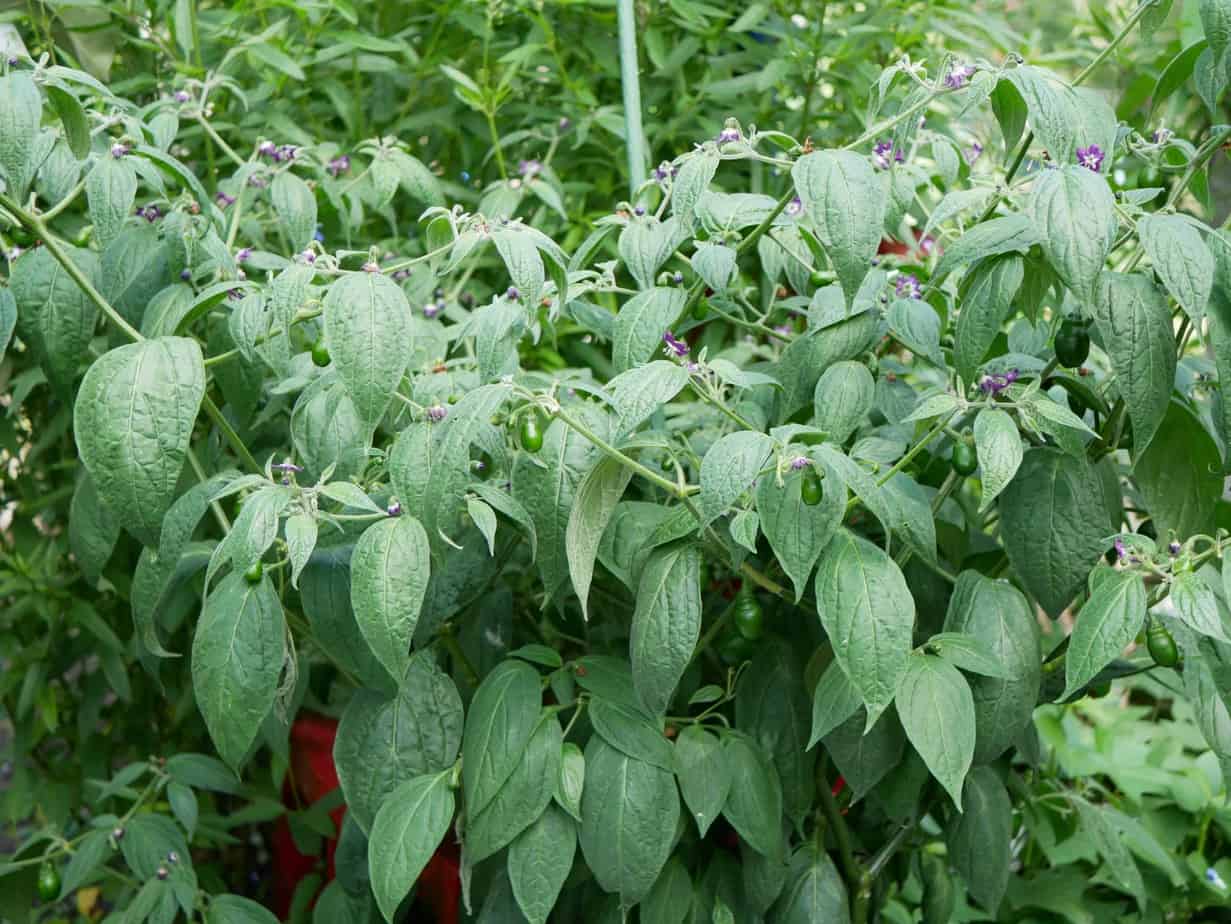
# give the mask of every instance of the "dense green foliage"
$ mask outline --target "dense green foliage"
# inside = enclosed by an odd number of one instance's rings
[[[14,849],[0,861],[0,920],[269,922],[261,833],[281,819],[303,853],[318,855],[346,805],[337,853],[296,891],[291,921],[396,921],[425,913],[415,887],[442,847],[458,842],[467,921],[811,922],[1212,920],[1229,901],[1231,822],[1231,511],[1221,497],[1231,449],[1231,229],[1217,191],[1227,168],[1231,0],[1102,2],[1034,20],[955,2],[616,4],[636,22],[642,78],[617,40],[617,8],[602,4],[127,2],[0,11],[0,395],[0,718],[10,726],[0,817]],[[333,754],[341,788],[309,804],[282,796],[306,715],[340,718]],[[643,131],[620,102],[639,89]]]

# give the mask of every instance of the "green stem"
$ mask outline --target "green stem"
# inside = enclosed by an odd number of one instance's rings
[[[670,480],[660,475],[613,446],[565,411],[560,410],[554,415],[594,445],[601,451],[672,495],[682,500],[686,499],[689,492]]]
[[[484,112],[499,171],[502,179],[507,180],[508,176],[507,168],[495,120],[495,115],[491,108],[487,107]]]
[[[463,671],[472,685],[478,686],[481,679],[479,673],[464,652],[453,633],[449,631],[440,633],[441,642],[454,661]]]
[[[45,211],[40,213],[39,217],[45,221],[49,221],[58,215],[70,206],[85,188],[87,182],[83,179],[76,184],[56,205]]]
[[[646,158],[643,143],[643,135],[634,0],[617,0],[617,11],[621,76],[624,111],[626,152],[629,177],[630,197],[635,197],[636,193],[646,178]]]
[[[955,411],[943,420],[939,420],[898,462],[881,476],[877,482],[877,486],[883,486],[895,475],[901,471],[938,435],[944,432],[949,423],[959,412]],[[849,513],[859,502],[858,497],[853,497],[847,501],[846,512]]]
[[[244,166],[245,162],[216,131],[203,116],[198,115],[196,120],[214,143],[238,166]]]
[[[870,895],[870,877],[854,853],[850,831],[839,809],[827,777],[828,760],[822,760],[817,767],[816,788],[822,811],[834,836],[837,846],[842,874],[851,897],[853,920],[866,922],[867,908],[867,899]],[[862,897],[863,918],[858,917]]]

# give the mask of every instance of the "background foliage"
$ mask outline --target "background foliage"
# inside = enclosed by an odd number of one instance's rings
[[[338,848],[295,893],[290,920],[390,920],[426,914],[426,866],[460,841],[464,916],[484,921],[1120,921],[1215,920],[1227,913],[1231,677],[1225,501],[1231,264],[1225,188],[1231,4],[1224,0],[1018,8],[992,3],[640,4],[642,138],[625,125],[616,8],[607,4],[17,3],[0,11],[0,232],[6,285],[0,288],[0,506],[0,718],[6,720],[0,920],[269,921],[268,825],[281,819],[304,854],[321,855],[346,804]],[[334,752],[341,788],[315,800],[283,784],[298,752],[291,728],[315,715],[341,719]]]

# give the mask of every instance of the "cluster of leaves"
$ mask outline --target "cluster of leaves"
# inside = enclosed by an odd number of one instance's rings
[[[488,59],[500,11],[489,5],[449,53],[480,45],[481,74],[434,66],[460,118],[429,155],[395,139],[441,111],[408,106],[365,142],[339,145],[369,128],[361,89],[406,95],[407,75],[378,62],[415,54],[409,41],[352,31],[304,64],[281,50],[294,34],[322,42],[333,15],[309,11],[245,33],[244,11],[176,3],[171,29],[131,53],[185,62],[169,92],[107,85],[80,69],[15,53],[0,66],[0,212],[9,274],[0,302],[10,464],[24,486],[4,567],[3,713],[13,721],[20,767],[5,815],[44,821],[4,866],[3,915],[22,920],[36,891],[53,900],[100,881],[127,920],[269,921],[212,860],[247,826],[278,815],[294,717],[308,710],[341,716],[334,753],[341,789],[292,816],[304,844],[333,832],[328,812],[345,802],[335,881],[297,904],[300,918],[394,921],[410,909],[418,877],[443,841],[460,841],[465,906],[482,920],[783,921],[1035,919],[1097,908],[1109,920],[1146,920],[1226,902],[1224,779],[1231,773],[1231,567],[1221,494],[1231,424],[1231,233],[1199,218],[1231,126],[1211,123],[1231,72],[1231,1],[1190,3],[1199,38],[1176,51],[1147,92],[1157,110],[1192,77],[1203,107],[1177,101],[1192,130],[1168,131],[1080,86],[1128,38],[1166,28],[1171,3],[1147,3],[1124,16],[1073,82],[1015,57],[877,61],[889,39],[851,40],[867,11],[846,8],[802,26],[761,6],[737,20],[685,3],[679,50],[650,30],[644,44],[684,74],[700,50],[738,44],[727,89],[711,67],[696,99],[784,88],[800,111],[700,128],[696,107],[647,94],[655,147],[681,152],[599,218],[586,211],[625,180],[616,168],[572,185],[556,154],[584,177],[613,113],[592,110],[615,69],[584,84],[568,74],[595,48],[558,39],[580,24],[528,12],[534,52]],[[257,128],[281,78],[244,97],[246,67],[321,76],[323,94]],[[814,59],[832,44],[870,74],[871,96],[814,116],[828,86]],[[542,119],[543,99],[513,90],[545,48],[578,106],[577,120]],[[1087,701],[1113,680],[1151,672],[1135,689],[1166,722]],[[446,179],[434,163],[487,151],[497,176],[478,191]],[[1076,758],[1089,722],[1111,728],[1106,759]],[[510,177],[503,150],[530,141],[549,150]],[[198,74],[203,39],[247,34]],[[501,115],[554,128],[501,138],[495,121]],[[187,745],[168,753],[165,728]]]

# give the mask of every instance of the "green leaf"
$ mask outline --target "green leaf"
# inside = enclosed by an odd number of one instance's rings
[[[1091,304],[1103,347],[1110,359],[1116,375],[1116,386],[1125,401],[1133,428],[1134,439],[1133,450],[1138,457],[1150,445],[1167,411],[1175,376],[1176,358],[1172,319],[1165,300],[1151,280],[1144,276],[1104,272],[1100,279],[1097,296]]]
[[[973,429],[982,482],[982,498],[979,508],[980,512],[986,510],[1011,482],[1019,469],[1024,455],[1021,438],[1016,424],[1007,412],[993,408],[983,408],[976,417]]]
[[[583,618],[588,619],[588,596],[601,538],[632,476],[632,472],[617,459],[605,457],[598,461],[582,481],[573,500],[565,536],[569,573],[581,604]]]
[[[1105,862],[1114,881],[1121,889],[1134,897],[1140,910],[1144,913],[1148,899],[1145,886],[1138,868],[1122,837],[1108,817],[1106,807],[1093,805],[1080,797],[1075,796],[1071,798],[1078,810],[1078,816],[1081,829],[1088,833]]]
[[[507,864],[510,883],[519,908],[530,924],[545,924],[571,869],[577,844],[576,824],[568,815],[550,804],[540,817],[514,840],[509,850]]]
[[[779,924],[849,924],[850,918],[847,889],[837,869],[827,853],[808,843],[799,848],[791,858],[787,886],[773,909],[771,920]]]
[[[478,863],[505,847],[538,818],[549,805],[559,776],[563,742],[561,729],[554,714],[544,712],[512,772],[489,802],[475,814],[469,813],[465,839],[468,862]]]
[[[577,821],[581,821],[581,798],[584,786],[585,774],[584,756],[579,747],[570,741],[563,745],[560,772],[554,796],[555,802]]]
[[[1024,261],[1017,254],[1006,254],[981,262],[968,273],[962,281],[960,294],[961,310],[957,318],[953,357],[959,374],[966,383],[976,383],[978,370],[1005,322],[1011,314],[1013,302],[1024,278]]]
[[[1105,173],[1111,170],[1113,148],[1116,140],[1117,119],[1113,110],[1101,95],[1088,89],[1068,87],[1054,74],[1042,68],[1025,65],[1005,70],[1004,77],[1014,85],[1026,103],[1031,128],[1048,152],[1053,163],[1064,165],[1075,164],[1077,148],[1096,144],[1107,156],[1103,169]]]
[[[940,319],[928,302],[922,300],[898,298],[893,301],[887,313],[887,318],[890,335],[913,353],[941,369],[946,365],[940,346]]]
[[[875,381],[865,365],[855,361],[842,361],[832,365],[819,377],[814,392],[814,426],[827,433],[832,442],[841,445],[856,431],[873,405],[875,396]]]
[[[717,818],[726,802],[731,784],[730,766],[725,758],[722,744],[716,735],[699,725],[688,725],[680,731],[674,747],[676,770],[683,799],[702,837],[704,837],[713,821]]]
[[[735,727],[752,737],[772,759],[781,783],[785,814],[799,828],[811,807],[815,791],[814,756],[808,750],[809,705],[804,678],[804,669],[795,647],[779,636],[762,639],[748,670],[739,675],[735,700]]]
[[[937,277],[948,273],[960,266],[989,257],[1009,253],[1023,254],[1042,240],[1041,230],[1036,227],[1031,217],[1023,214],[1010,214],[978,223],[968,230],[947,247],[933,275]]]
[[[1199,11],[1203,30],[1210,47],[1217,58],[1225,59],[1228,48],[1231,48],[1231,3],[1226,0],[1200,0]]]
[[[0,288],[0,361],[2,361],[9,345],[18,320],[18,312],[15,298],[11,286]]]
[[[546,273],[542,258],[532,238],[518,226],[512,225],[492,233],[492,238],[509,274],[522,305],[537,306],[545,283]]]
[[[243,46],[249,57],[253,59],[255,64],[266,64],[298,83],[306,80],[306,75],[296,61],[280,49],[265,42],[256,43]]]
[[[703,515],[703,524],[711,523],[729,509],[751,485],[769,461],[774,445],[772,439],[764,434],[750,431],[739,431],[727,435],[716,441],[702,459],[698,503]]]
[[[246,498],[233,525],[223,540],[215,546],[206,574],[207,586],[219,570],[229,562],[235,571],[244,572],[256,565],[277,538],[281,515],[290,502],[292,492],[289,486],[265,484]]]
[[[818,742],[857,713],[863,704],[859,691],[851,682],[839,664],[834,660],[824,672],[813,693],[811,734],[807,746],[809,750]]]
[[[679,801],[671,772],[635,759],[611,747],[598,736],[592,736],[585,750],[586,782],[582,797],[582,818],[580,842],[585,860],[603,891],[618,894],[623,907],[628,908],[641,901],[649,892],[671,853],[679,817]]]
[[[238,770],[275,700],[286,654],[286,631],[281,603],[268,576],[253,585],[241,573],[233,572],[223,579],[208,595],[192,643],[192,679],[196,700],[219,755],[233,768]]]
[[[672,213],[686,226],[690,228],[695,224],[695,216],[697,204],[713,179],[721,159],[716,151],[700,149],[693,152],[680,164],[671,184],[671,203]]]
[[[86,190],[90,216],[100,246],[104,247],[114,239],[133,212],[138,183],[135,171],[126,159],[103,155],[95,162],[86,179]]]
[[[1197,533],[1213,533],[1215,509],[1222,492],[1221,458],[1216,444],[1199,419],[1183,403],[1173,400],[1149,447],[1137,457],[1133,475],[1160,537],[1172,530],[1182,539]],[[1177,455],[1174,447],[1183,447],[1183,452]]]
[[[478,688],[467,715],[462,754],[462,778],[467,814],[473,817],[486,807],[515,769],[537,725],[541,707],[541,693],[538,673],[522,660],[508,660],[497,665]]]
[[[667,770],[675,770],[673,749],[663,733],[660,720],[654,719],[644,713],[638,705],[604,698],[601,693],[596,693],[590,702],[589,717],[596,733],[605,739],[608,744],[635,758]]]
[[[655,882],[649,893],[639,906],[638,912],[640,924],[684,924],[692,910],[693,896],[693,884],[687,868],[678,856],[672,856]]]
[[[378,273],[359,272],[344,275],[331,286],[323,301],[325,339],[332,362],[353,400],[358,414],[371,431],[382,418],[407,366],[412,338],[411,308],[400,287],[388,278]]]
[[[0,77],[0,173],[6,181],[7,193],[18,201],[24,201],[29,187],[41,163],[36,150],[42,114],[42,98],[36,86],[28,73],[14,72]]]
[[[869,271],[879,246],[886,207],[884,188],[867,157],[853,152],[828,150],[804,155],[792,167],[792,179],[820,241],[836,272],[848,306],[852,304],[863,280]]]
[[[333,751],[339,779],[351,814],[364,832],[370,831],[377,812],[400,782],[411,777],[441,772],[453,765],[462,742],[463,704],[453,680],[438,667],[432,652],[422,651],[413,655],[393,697],[386,697],[367,689],[358,691],[350,700],[339,725]]]
[[[90,584],[97,584],[103,568],[110,558],[121,531],[120,520],[110,509],[104,506],[98,497],[91,477],[87,470],[81,476],[74,491],[70,507],[68,536],[70,548],[82,572]]]
[[[427,536],[419,522],[407,513],[379,521],[365,530],[356,544],[351,563],[351,588],[352,603],[359,628],[380,663],[396,678],[402,675],[409,661],[409,651],[430,576],[430,556]]]
[[[447,832],[454,814],[454,796],[448,785],[449,771],[433,775],[417,776],[401,784],[383,804],[373,823],[368,847],[372,892],[386,921],[392,922],[396,911],[413,886]]]
[[[250,899],[230,894],[212,896],[204,916],[205,924],[277,924],[277,918],[265,907]]]
[[[1000,496],[1001,529],[1009,559],[1023,584],[1053,619],[1065,609],[1083,586],[1086,576],[1104,550],[1105,539],[1113,530],[1107,516],[1098,477],[1086,461],[1053,448],[1035,448],[1026,452],[1018,474]]]
[[[743,735],[733,734],[726,738],[723,748],[731,779],[730,788],[722,813],[742,839],[753,849],[764,856],[773,858],[781,855],[783,841],[781,828],[783,813],[783,795],[778,774],[772,762],[762,749]]]
[[[660,407],[675,397],[689,382],[689,374],[683,366],[664,360],[657,360],[616,375],[607,384],[607,390],[612,397],[618,421],[615,430],[620,434],[632,433]]]
[[[1147,606],[1145,586],[1141,573],[1112,571],[1093,588],[1089,598],[1078,614],[1066,654],[1066,686],[1060,700],[1065,700],[1080,690],[1127,647],[1140,631],[1145,619]]]
[[[1043,252],[1059,277],[1079,299],[1088,300],[1094,296],[1096,284],[1115,239],[1117,226],[1114,197],[1105,177],[1083,167],[1071,164],[1045,173],[1035,184],[1030,206],[1033,219],[1041,232]]]
[[[1170,293],[1194,322],[1199,322],[1204,315],[1209,301],[1214,275],[1214,258],[1197,226],[1185,216],[1174,214],[1151,214],[1143,217],[1138,223],[1137,228],[1140,240],[1157,273]]]
[[[738,273],[735,249],[724,245],[706,242],[698,245],[691,259],[692,268],[698,274],[708,287],[719,293],[725,292]]]
[[[97,323],[98,310],[45,246],[24,255],[11,266],[11,295],[14,302],[17,333],[26,344],[32,347],[52,386],[63,395],[70,394],[81,364],[85,358]],[[70,257],[87,278],[96,284],[98,280],[98,260],[92,252],[65,247]]]
[[[512,496],[531,514],[538,543],[537,565],[549,601],[569,578],[568,528],[578,488],[583,478],[591,469],[598,451],[591,442],[560,420],[553,420],[544,433],[543,446],[539,454],[519,453],[514,463],[512,475]],[[609,419],[596,409],[588,408],[583,419],[588,428],[605,435]]]
[[[612,358],[617,370],[623,372],[646,363],[662,345],[664,333],[676,323],[685,308],[686,291],[679,287],[656,287],[645,289],[633,296],[621,307],[614,324]]]
[[[84,160],[89,155],[91,139],[89,122],[80,103],[74,95],[62,87],[48,82],[45,87],[49,100],[61,121],[66,143],[74,158],[78,161]]]
[[[122,346],[103,355],[89,368],[79,390],[74,410],[74,433],[81,459],[92,476],[101,501],[113,510],[123,511],[122,523],[143,544],[155,545],[163,517],[171,503],[186,458],[194,424],[205,389],[205,371],[200,347],[195,340],[167,337]]]
[[[997,914],[1007,886],[1010,869],[1012,833],[1012,811],[1008,792],[995,771],[991,767],[977,766],[971,770],[962,793],[962,812],[951,819],[946,835],[949,858],[963,877],[972,896],[992,914]]]
[[[363,686],[382,691],[392,691],[396,684],[374,655],[359,629],[352,606],[349,561],[354,546],[316,549],[301,575],[300,584],[300,599],[314,637],[338,665],[359,679]]]
[[[317,220],[317,206],[314,193],[302,179],[286,170],[275,177],[270,188],[270,200],[286,239],[287,245],[294,251],[301,251],[309,247],[315,235]]]
[[[800,493],[804,476],[803,472],[789,472],[780,486],[772,475],[759,478],[756,489],[756,500],[760,529],[766,536],[780,564],[793,583],[797,603],[802,596],[816,562],[838,529],[845,514],[847,493],[844,485],[837,475],[824,477],[822,500],[814,505],[805,504]],[[820,463],[813,463],[819,469],[826,471]]]
[[[815,592],[820,620],[833,646],[837,662],[860,694],[867,708],[869,729],[890,703],[906,670],[910,656],[916,606],[899,568],[880,548],[844,528],[832,540],[821,557],[815,584]]]
[[[1041,681],[1039,629],[1034,609],[1018,589],[1004,581],[993,581],[973,571],[963,571],[959,576],[949,603],[944,626],[944,631],[963,633],[977,639],[991,652],[1006,676],[1002,679],[989,676],[971,677],[969,681],[975,705],[976,744],[975,761],[981,764],[998,758],[1029,724],[1038,698]]]
[[[651,714],[660,715],[664,713],[693,654],[700,632],[702,605],[699,576],[701,561],[700,547],[694,544],[668,546],[652,554],[643,570],[636,595],[636,605],[631,624],[630,655],[634,683],[639,701]]]
[[[881,320],[879,311],[863,310],[853,316],[822,327],[814,326],[811,320],[808,332],[791,341],[784,351],[775,372],[784,388],[779,408],[779,417],[785,421],[812,401],[820,375],[835,362],[854,359],[867,350],[881,336]]]
[[[687,236],[688,230],[680,220],[674,217],[661,222],[652,214],[630,217],[619,239],[618,246],[620,257],[640,288],[645,291],[655,286],[654,275]]]
[[[910,656],[908,667],[897,692],[896,705],[901,722],[908,738],[935,778],[939,781],[961,810],[963,781],[972,763],[975,746],[976,721],[973,697],[966,679],[953,665],[937,657],[915,653]]]
[[[1195,572],[1182,572],[1174,575],[1170,586],[1169,597],[1179,619],[1197,633],[1231,644],[1231,636],[1221,614],[1218,601],[1210,587]]]
[[[110,832],[105,830],[94,830],[84,835],[75,847],[71,858],[63,869],[60,896],[61,900],[70,895],[87,882],[94,871],[108,860],[113,853],[110,842]]]
[[[977,636],[958,632],[941,632],[928,639],[927,648],[931,650],[938,656],[965,671],[988,677],[1007,679],[1009,675],[1005,668],[997,660],[995,652]]]

